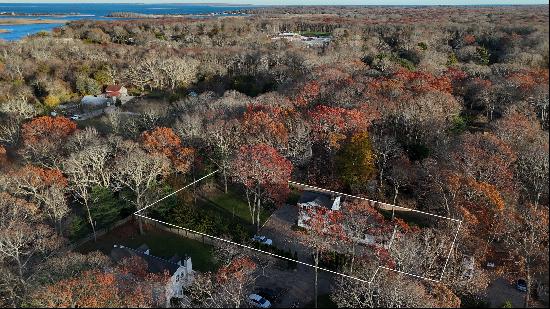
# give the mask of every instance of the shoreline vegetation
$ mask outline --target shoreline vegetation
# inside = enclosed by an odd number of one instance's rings
[[[215,12],[203,14],[149,14],[129,12],[115,12],[105,15],[105,17],[112,18],[119,18],[154,19],[168,18],[181,17],[204,16],[211,16],[240,15],[247,14],[242,11],[225,11],[221,12]]]
[[[94,16],[96,15],[91,15],[76,13],[29,13],[9,12],[0,12],[0,16],[21,17],[64,17],[85,16]]]
[[[42,19],[20,18],[15,18],[13,19],[0,19],[0,26],[5,25],[21,25],[40,24],[60,24],[68,22],[65,20]]]

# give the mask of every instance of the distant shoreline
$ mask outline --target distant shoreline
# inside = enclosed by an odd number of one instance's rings
[[[196,17],[207,16],[230,16],[241,15],[246,14],[239,10],[240,11],[231,11],[217,12],[197,14],[196,13],[182,14],[148,14],[144,13],[124,12],[115,12],[105,15],[105,17],[110,18],[121,18],[144,19],[153,19],[166,18],[189,17],[193,17],[198,16]]]
[[[15,18],[13,19],[0,19],[0,26],[13,25],[22,25],[41,24],[62,24],[68,22],[64,20],[41,19],[19,18]]]
[[[94,15],[87,14],[73,13],[29,13],[7,12],[0,12],[0,17],[4,16],[13,17],[58,17],[62,18],[67,17],[75,17],[96,16]]]

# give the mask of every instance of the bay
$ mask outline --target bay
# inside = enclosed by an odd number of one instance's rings
[[[0,40],[18,40],[28,35],[44,31],[49,31],[70,21],[87,19],[92,20],[114,20],[107,15],[118,12],[127,12],[143,14],[161,14],[204,15],[213,14],[222,15],[227,12],[236,11],[253,7],[248,5],[208,4],[138,4],[116,3],[28,3],[16,4],[0,3],[0,13],[3,12],[15,13],[15,16],[9,15],[0,15],[0,29],[8,31],[4,33],[0,33]],[[2,19],[14,19],[59,20],[59,23],[32,24],[2,25]],[[18,16],[18,14],[45,14],[41,16]]]

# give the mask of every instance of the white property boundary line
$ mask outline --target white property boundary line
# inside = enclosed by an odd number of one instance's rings
[[[420,213],[425,215],[432,216],[442,219],[450,220],[452,221],[461,222],[461,220],[453,218],[442,216],[421,211],[396,205],[390,204],[385,203],[357,196],[347,194],[340,192],[335,191],[326,189],[305,184],[292,181],[287,181],[291,184],[308,187],[315,189],[332,193],[343,196],[359,199],[378,204],[383,205],[389,206],[393,208],[397,208],[402,209],[408,211]]]
[[[371,203],[388,206],[394,209],[396,208],[425,215],[436,217],[442,219],[458,222],[458,226],[456,231],[448,253],[441,273],[438,279],[434,279],[403,271],[386,267],[380,265],[372,278],[369,283],[373,281],[379,269],[383,269],[399,273],[408,275],[413,277],[430,281],[435,282],[440,282],[442,279],[449,260],[458,237],[458,234],[462,224],[462,220],[438,215],[414,209],[391,204],[389,204],[369,199],[357,196],[351,195],[336,191],[326,189],[305,184],[293,181],[288,181],[289,183],[294,185],[312,188],[318,190],[332,193],[338,195],[364,200]]]
[[[374,203],[382,204],[397,208],[403,209],[453,221],[459,222],[459,224],[452,243],[441,274],[439,279],[434,279],[406,272],[379,265],[374,274],[370,280],[367,280],[352,276],[339,272],[320,267],[307,263],[279,255],[225,239],[183,227],[142,215],[141,212],[155,205],[161,201],[217,173],[220,170],[216,170],[163,197],[141,209],[134,212],[134,215],[146,219],[162,224],[194,233],[234,245],[258,252],[281,259],[289,261],[306,266],[310,267],[347,278],[353,279],[370,285],[374,280],[380,268],[381,269],[388,270],[433,282],[440,282],[442,279],[456,241],[462,222],[462,220],[437,215],[417,210],[384,203],[335,191],[325,189],[304,184],[292,181],[288,181],[289,184],[299,185],[313,188],[324,191],[349,197],[356,198]]]

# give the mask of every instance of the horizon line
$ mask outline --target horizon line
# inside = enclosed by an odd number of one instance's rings
[[[360,4],[356,3],[334,4],[321,3],[279,4],[269,4],[272,0],[263,1],[261,0],[256,3],[245,2],[241,3],[234,2],[212,1],[198,2],[176,1],[172,0],[162,1],[138,1],[134,2],[130,0],[112,1],[83,0],[79,1],[71,0],[58,0],[48,1],[32,0],[28,1],[24,0],[11,0],[6,1],[0,1],[0,4],[99,4],[116,4],[153,5],[157,4],[162,5],[170,4],[179,5],[216,5],[239,6],[268,6],[291,7],[316,6],[336,7],[349,6],[435,6],[439,7],[452,6],[525,6],[544,5],[548,6],[550,2],[536,1],[525,3],[512,3],[506,0],[496,3],[491,3],[490,0],[486,3],[473,3],[469,1],[460,0],[460,2],[464,1],[464,3],[447,3],[445,4],[437,3],[424,4],[418,3],[423,1],[409,1],[405,0],[400,3],[389,4],[381,3],[370,3]],[[349,2],[355,2],[352,0]],[[373,1],[377,2],[378,0]]]

